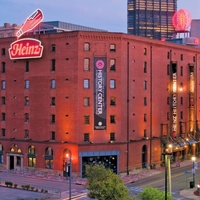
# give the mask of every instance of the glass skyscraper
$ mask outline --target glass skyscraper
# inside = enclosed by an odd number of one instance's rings
[[[150,38],[155,39],[169,39],[173,37],[174,32],[174,28],[172,24],[172,18],[174,14],[177,10],[177,0],[128,0],[128,17],[127,22],[128,30],[128,34],[132,34],[136,35]]]

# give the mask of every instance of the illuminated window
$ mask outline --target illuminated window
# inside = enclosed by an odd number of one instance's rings
[[[115,135],[114,131],[113,133],[112,131],[110,134],[110,141],[115,141],[116,140]]]
[[[110,115],[110,123],[116,123],[115,115]]]
[[[110,88],[112,89],[116,88],[116,81],[113,79],[111,79],[110,82]]]
[[[114,59],[110,59],[110,71],[116,71],[116,60]]]
[[[86,107],[90,106],[90,98],[88,97],[84,97],[84,107]]]
[[[90,51],[90,43],[86,43],[88,42],[84,43],[84,51]]]
[[[2,81],[1,82],[1,89],[4,90],[6,89],[6,81],[4,80]]]
[[[3,48],[1,50],[1,55],[6,55],[6,50],[7,49]]]
[[[56,52],[56,45],[54,44],[51,45],[51,50],[52,52]]]
[[[53,169],[53,149],[49,147],[48,146],[45,150],[45,168],[49,169]]]
[[[25,139],[29,138],[29,130],[25,129],[24,132],[24,138],[27,138]]]
[[[0,114],[2,115],[2,121],[5,121],[6,119],[6,114],[4,113]]]
[[[31,167],[36,167],[36,158],[34,157],[28,157],[28,166]]]
[[[25,122],[29,122],[29,113],[25,113]]]
[[[25,98],[25,106],[29,106],[29,97],[27,95]]]
[[[52,114],[51,117],[51,123],[54,124],[55,124],[55,118],[56,120],[55,114]]]
[[[5,73],[6,71],[6,64],[7,63],[3,62],[1,64],[1,73]]]
[[[90,59],[89,58],[85,58],[84,61],[84,71],[90,71]]]
[[[25,89],[29,89],[29,80],[25,80]]]
[[[84,133],[84,142],[89,142],[90,141],[89,134],[90,133]]]
[[[89,89],[90,87],[90,83],[89,79],[84,79],[84,89]]]
[[[111,44],[110,47],[110,52],[116,52],[116,45],[115,44]]]
[[[55,97],[51,97],[51,106],[55,106],[56,102],[55,104],[56,98]]]
[[[56,69],[56,61],[57,60],[53,59],[51,61],[51,71],[55,71]]]
[[[84,124],[90,124],[90,117],[91,116],[88,115],[84,116]]]
[[[29,72],[29,61],[26,61],[25,66],[25,72]]]
[[[4,137],[5,137],[6,133],[6,129],[4,128],[2,128],[1,131],[1,136]]]
[[[144,66],[143,67],[144,73],[147,73],[147,62],[144,62]]]
[[[6,99],[3,95],[1,98],[1,105],[5,105],[6,101]]]
[[[116,104],[116,98],[114,97],[110,97],[110,104],[111,106],[115,106]]]
[[[52,80],[51,81],[51,88],[54,89],[55,89],[56,85],[56,81],[54,79]]]

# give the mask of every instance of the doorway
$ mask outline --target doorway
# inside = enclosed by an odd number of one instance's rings
[[[147,159],[147,147],[145,144],[142,148],[142,168],[148,168]]]
[[[10,170],[14,170],[14,156],[10,156]]]

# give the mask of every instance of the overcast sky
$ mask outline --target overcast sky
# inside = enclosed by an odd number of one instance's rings
[[[44,14],[44,21],[62,21],[82,25],[107,30],[113,32],[127,32],[127,0],[1,0],[0,13],[0,27],[6,22],[13,24],[14,23],[21,25],[27,17],[34,12],[38,8],[42,10]],[[184,8],[190,11],[193,19],[200,19],[200,0],[178,0],[178,9]]]

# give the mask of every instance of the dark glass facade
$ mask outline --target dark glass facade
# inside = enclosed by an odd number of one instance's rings
[[[128,34],[132,34],[136,35],[150,38],[155,39],[169,39],[173,37],[174,32],[174,28],[172,24],[172,18],[174,14],[177,10],[177,0],[128,0],[128,18],[127,20]]]

